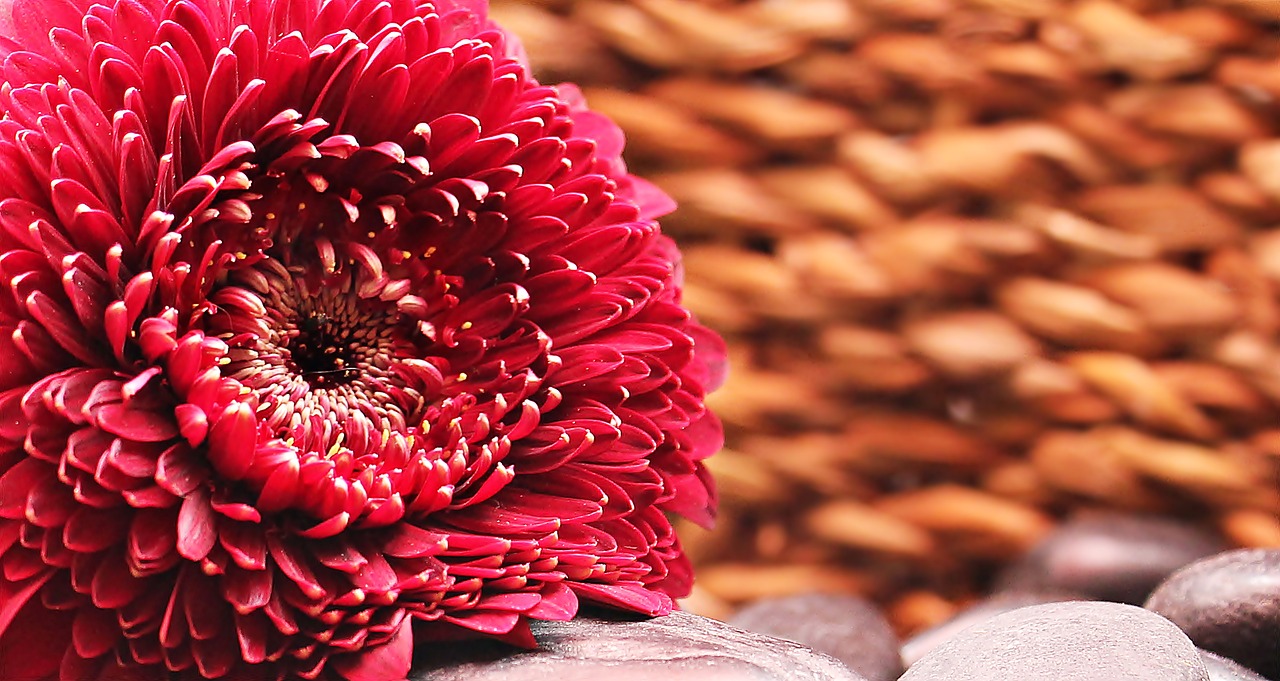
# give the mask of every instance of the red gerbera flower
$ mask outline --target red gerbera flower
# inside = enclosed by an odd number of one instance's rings
[[[723,366],[723,347],[681,308],[677,253],[653,220],[672,206],[664,195],[625,172],[618,129],[584,107],[576,90],[536,84],[511,40],[487,22],[483,2],[472,0],[76,0],[15,0],[0,50],[0,451],[0,667],[6,680],[156,679],[176,670],[194,678],[386,680],[406,675],[414,642],[475,632],[529,644],[528,618],[567,619],[582,599],[652,614],[666,613],[689,588],[690,571],[665,512],[709,523],[715,500],[701,460],[721,444],[720,430],[702,402]]]

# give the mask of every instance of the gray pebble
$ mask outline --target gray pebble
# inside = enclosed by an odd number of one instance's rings
[[[1227,552],[1194,563],[1173,574],[1152,593],[1145,607],[1165,616],[1178,625],[1199,647],[1231,659],[1269,678],[1280,678],[1280,549],[1247,549]]]
[[[1035,593],[1031,592],[1011,592],[994,595],[963,610],[948,620],[916,634],[906,641],[901,647],[901,657],[905,665],[911,665],[935,648],[969,627],[1006,612],[1029,606],[1070,600],[1074,600],[1076,596],[1058,592]]]
[[[1172,519],[1112,512],[1081,515],[1063,524],[1024,557],[1009,567],[996,581],[995,591],[1020,590],[1040,591],[1063,590],[1079,594],[1085,598],[1140,605],[1164,578],[1182,566],[1226,548],[1216,536],[1199,527]]]
[[[919,660],[901,677],[901,681],[1208,681],[1207,671],[1194,645],[1172,623],[1148,611],[1130,605],[1092,601],[1076,601],[1031,606],[1001,614],[966,629]]]
[[[761,600],[744,608],[728,620],[729,624],[751,631],[800,643],[838,659],[870,681],[893,681],[903,672],[903,665],[899,652],[899,640],[890,625],[874,604],[857,596],[833,594],[806,594]]]
[[[442,644],[440,652],[422,656],[409,681],[692,681],[866,681],[838,661],[792,642],[747,632],[704,617],[679,612],[645,621],[583,617],[567,622],[534,622],[532,628],[540,647],[533,651],[520,651],[493,643],[477,642]]]

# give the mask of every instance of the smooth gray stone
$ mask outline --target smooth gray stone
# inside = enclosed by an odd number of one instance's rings
[[[409,681],[861,681],[867,681],[836,660],[795,643],[744,631],[708,618],[681,612],[646,620],[624,620],[580,617],[570,622],[535,622],[532,627],[540,647],[535,651],[518,651],[509,647],[483,642],[448,644],[446,653],[420,661]]]
[[[1200,654],[1208,672],[1210,681],[1268,681],[1267,679],[1229,659],[1201,649]]]
[[[1207,671],[1194,645],[1174,624],[1150,612],[1131,605],[1094,601],[1075,601],[1032,606],[1004,613],[970,627],[921,658],[900,679],[906,681],[1208,681]]]
[[[910,666],[932,650],[967,628],[1003,613],[1030,606],[1078,599],[1075,595],[1058,592],[1035,593],[1031,592],[1009,592],[995,595],[973,605],[958,613],[950,619],[918,633],[906,641],[901,648],[901,657],[904,664]]]
[[[1113,512],[1083,514],[1063,524],[1025,556],[1005,570],[995,583],[995,591],[1019,590],[1040,591],[1062,590],[1077,593],[1086,598],[1140,605],[1163,579],[1182,566],[1225,549],[1220,539],[1202,528],[1172,519]]]
[[[1227,552],[1191,564],[1172,575],[1154,591],[1145,606],[1165,616],[1179,626],[1200,647],[1233,660],[1268,678],[1280,678],[1280,549],[1246,549]]]
[[[892,628],[876,606],[865,599],[852,595],[816,593],[760,600],[742,609],[728,620],[728,624],[750,631],[800,643],[840,660],[869,681],[892,681],[898,678],[904,668],[899,652],[899,640]]]

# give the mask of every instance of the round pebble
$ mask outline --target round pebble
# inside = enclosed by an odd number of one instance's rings
[[[1208,681],[1207,671],[1194,645],[1176,626],[1159,616],[1135,606],[1097,601],[1076,601],[1031,606],[1000,614],[964,630],[920,659],[901,677],[901,681],[1021,681],[1045,679],[1059,681]]]
[[[1023,558],[1009,567],[996,581],[996,591],[1025,590],[1036,592],[1060,590],[1076,593],[1086,598],[1140,605],[1164,578],[1182,566],[1225,549],[1219,539],[1202,528],[1172,519],[1130,514],[1108,512],[1081,515],[1061,525]]]
[[[1030,606],[1077,599],[1074,595],[1057,592],[1034,593],[1030,592],[1010,592],[996,595],[970,606],[943,622],[918,633],[902,644],[901,657],[904,664],[911,665],[935,648],[969,627],[1003,613]]]
[[[648,681],[867,681],[835,659],[795,643],[742,630],[714,620],[677,611],[667,616],[641,620],[582,616],[566,622],[537,621],[530,625],[540,647],[532,651],[521,651],[489,641],[475,641],[419,647],[419,660],[408,681]]]
[[[1210,681],[1268,681],[1266,678],[1229,659],[1201,649],[1200,654],[1208,672]]]
[[[890,625],[874,604],[857,596],[830,594],[806,594],[758,601],[744,608],[728,620],[729,624],[751,631],[800,643],[840,660],[869,681],[893,681],[903,672],[903,663],[898,651],[900,642]]]
[[[1271,679],[1280,677],[1280,549],[1247,549],[1227,552],[1191,564],[1173,574],[1153,592],[1145,606],[1177,624],[1200,647],[1231,659]]]

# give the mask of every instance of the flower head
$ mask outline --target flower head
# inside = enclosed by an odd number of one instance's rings
[[[715,503],[702,463],[723,439],[702,398],[720,380],[724,348],[681,307],[678,254],[653,220],[672,207],[659,191],[626,173],[617,127],[586,109],[576,89],[535,83],[514,41],[488,22],[477,0],[53,0],[13,0],[0,45],[0,447],[0,666],[8,679],[160,679],[172,669],[192,678],[385,680],[406,675],[414,642],[477,633],[530,644],[527,620],[572,618],[580,599],[658,615],[689,589],[691,572],[667,516],[675,512],[708,524]]]

